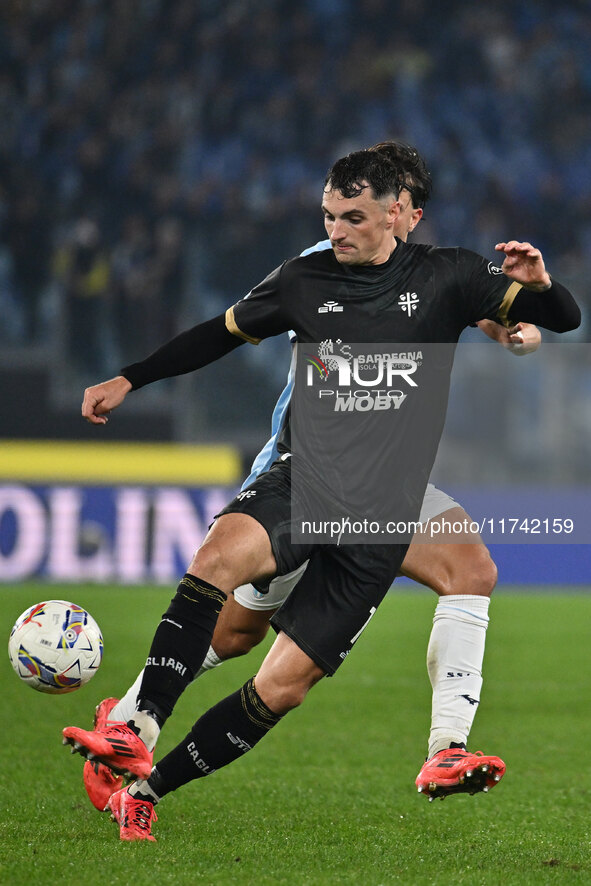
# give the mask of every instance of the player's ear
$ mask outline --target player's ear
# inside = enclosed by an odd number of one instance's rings
[[[409,233],[413,231],[416,227],[421,219],[423,215],[423,210],[424,209],[420,208],[413,209],[409,226]]]
[[[397,220],[401,213],[401,204],[399,200],[390,202],[387,213],[388,217],[388,226],[393,226]]]

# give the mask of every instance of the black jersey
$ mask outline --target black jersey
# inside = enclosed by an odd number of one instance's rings
[[[520,287],[475,253],[462,249],[442,249],[399,241],[389,260],[381,265],[347,266],[339,263],[330,249],[287,261],[226,314],[227,329],[252,342],[292,329],[298,338],[298,355],[292,403],[278,442],[279,453],[294,453],[294,485],[301,479],[307,515],[329,517],[375,518],[378,523],[416,519],[444,424],[454,347],[464,327],[478,320],[505,315]],[[366,535],[340,541],[369,540]]]
[[[320,342],[330,338],[362,342],[436,342],[455,343],[465,326],[485,318],[504,318],[521,286],[511,281],[489,262],[471,251],[460,248],[441,248],[420,244],[409,244],[397,239],[397,245],[388,261],[379,265],[348,266],[339,263],[331,249],[288,260],[227,312],[227,327],[233,333],[253,343],[288,330],[294,330],[300,342]]]
[[[385,473],[401,477],[396,495],[403,497],[405,481],[412,476],[427,478],[443,423],[453,351],[463,327],[484,318],[530,322],[561,333],[579,326],[581,313],[569,291],[555,281],[542,295],[510,281],[498,267],[469,251],[398,242],[389,260],[378,266],[350,266],[339,264],[331,249],[318,250],[288,261],[223,315],[184,331],[143,360],[120,370],[135,389],[157,380],[196,370],[229,352],[245,340],[256,343],[266,337],[293,329],[299,342],[293,405],[301,420],[291,422],[300,440],[302,459],[313,486],[328,488],[346,502],[358,490],[367,500],[366,481]],[[290,419],[286,411],[277,449],[299,456],[290,438]],[[348,464],[351,453],[361,453],[363,464]],[[341,465],[341,477],[330,476],[335,465]]]

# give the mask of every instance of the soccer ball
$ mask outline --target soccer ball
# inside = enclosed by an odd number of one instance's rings
[[[71,692],[88,682],[96,672],[101,662],[103,650],[103,640],[97,623],[87,611],[78,605],[63,600],[50,600],[30,607],[17,620],[10,634],[8,649],[12,666],[19,677],[28,685],[41,692],[57,694]]]

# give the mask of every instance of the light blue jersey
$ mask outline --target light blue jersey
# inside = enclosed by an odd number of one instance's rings
[[[241,489],[245,489],[262,473],[268,470],[278,456],[277,442],[291,397],[293,386],[295,370],[295,348],[292,347],[292,357],[286,385],[280,395],[273,411],[272,418],[271,436],[254,460],[251,468],[251,472],[242,485]],[[326,239],[303,251],[300,256],[304,256],[331,248],[330,240]],[[296,334],[290,331],[289,335],[292,346],[296,343]]]

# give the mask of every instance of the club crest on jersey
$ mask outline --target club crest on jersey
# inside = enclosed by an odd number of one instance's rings
[[[408,315],[410,317],[419,304],[419,298],[416,292],[400,294],[398,304]]]
[[[487,268],[489,274],[494,275],[499,275],[503,273],[502,268],[496,266],[491,262],[489,262]]]

